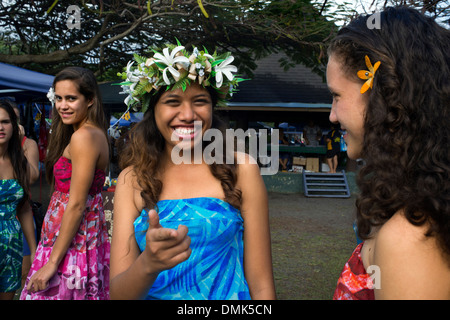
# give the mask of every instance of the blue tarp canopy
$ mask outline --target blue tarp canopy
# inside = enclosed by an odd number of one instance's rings
[[[116,117],[112,116],[111,117],[110,122],[110,126],[114,126],[115,125],[127,127],[131,125],[131,123],[138,122],[143,119],[143,113],[141,112],[131,113],[130,111],[129,116],[130,114],[130,119],[128,120],[122,119],[121,117],[119,122],[117,122],[118,120]]]
[[[118,125],[119,126],[123,126],[127,127],[130,126],[131,122],[122,118],[120,118],[119,123],[117,118],[113,116],[111,116],[110,122],[110,126]]]
[[[36,113],[46,110],[46,118],[50,112],[47,112],[51,107],[46,95],[53,82],[54,76],[49,75],[33,71],[7,64],[0,63],[0,98],[5,98],[14,100],[17,104],[23,117],[23,123],[28,137],[37,137],[39,128],[39,122],[35,120]]]
[[[26,93],[27,96],[34,93],[39,96],[45,95],[48,91],[53,82],[54,76],[49,75],[29,70],[6,64],[0,62],[0,95],[5,96],[18,96]]]

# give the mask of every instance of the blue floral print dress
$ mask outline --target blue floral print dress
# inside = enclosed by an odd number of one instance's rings
[[[180,224],[188,227],[188,235],[191,239],[191,255],[187,260],[168,270],[162,271],[158,276],[145,299],[186,300],[247,300],[251,299],[247,282],[244,275],[243,252],[243,220],[239,210],[221,199],[206,197],[169,200],[162,200],[157,203],[157,211],[159,215],[160,223],[163,227],[177,229]],[[148,211],[144,209],[141,214],[134,222],[135,232],[135,237],[141,251],[145,250],[146,240],[146,232],[148,228]]]
[[[11,292],[19,289],[21,285],[22,260],[23,240],[21,227],[19,222],[16,217],[18,204],[20,203],[24,195],[23,189],[16,179],[8,179],[4,180],[0,180],[0,292]]]

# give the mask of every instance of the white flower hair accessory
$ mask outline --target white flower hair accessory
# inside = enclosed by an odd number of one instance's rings
[[[53,108],[55,101],[55,92],[53,87],[50,87],[48,93],[47,92],[47,97],[51,103]]]
[[[217,90],[219,94],[219,100],[218,104],[222,105],[231,97],[232,93],[237,91],[236,88],[239,82],[247,80],[236,76],[237,67],[230,64],[235,60],[230,52],[219,55],[215,52],[210,55],[207,50],[201,51],[195,46],[191,54],[177,41],[177,45],[169,44],[161,50],[156,49],[152,49],[154,55],[150,58],[142,57],[134,53],[134,60],[127,63],[126,71],[117,74],[125,81],[118,84],[122,86],[123,90],[122,94],[128,94],[124,101],[127,106],[137,110],[140,106],[143,113],[147,110],[150,96],[148,93],[156,93],[162,87],[174,89],[181,88],[184,92],[191,83],[196,82],[204,87],[211,86]]]

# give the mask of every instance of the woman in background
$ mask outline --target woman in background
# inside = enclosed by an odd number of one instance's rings
[[[17,117],[11,104],[6,101],[1,101],[0,104],[0,299],[13,299],[15,293],[21,286],[21,277],[23,253],[23,233],[29,245],[31,258],[35,255],[36,245],[32,212],[29,201],[29,177],[30,167],[21,147],[20,136]]]
[[[25,287],[22,292],[21,299],[62,299],[66,300],[79,299],[109,299],[109,243],[101,193],[109,160],[109,147],[106,131],[107,125],[96,80],[91,71],[77,67],[68,67],[56,75],[51,89],[50,100],[54,103],[51,133],[45,165],[47,177],[54,188],[43,226],[39,245]]]
[[[19,128],[21,145],[23,149],[25,157],[26,157],[30,168],[30,185],[32,185],[39,177],[40,172],[39,167],[39,151],[37,143],[32,139],[26,138],[24,127],[20,123],[20,108],[14,103],[10,103],[13,107],[19,123]],[[31,251],[26,240],[25,235],[23,235],[23,252],[22,275],[22,282],[24,283],[28,274],[31,264]],[[32,196],[30,193],[30,202]],[[35,234],[37,231],[35,229]]]

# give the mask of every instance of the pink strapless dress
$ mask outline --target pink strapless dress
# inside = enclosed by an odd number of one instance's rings
[[[68,202],[72,168],[71,162],[67,158],[61,157],[54,166],[55,190],[52,195],[42,228],[41,239],[38,245],[34,259],[23,290],[19,299],[26,300],[104,300],[109,299],[109,278],[110,246],[103,206],[101,192],[105,178],[105,172],[101,170],[96,170],[89,193],[84,214],[78,230],[57,270],[56,274],[50,279],[48,289],[34,293],[26,291],[26,287],[31,276],[48,261],[54,244],[59,233],[62,217]]]

